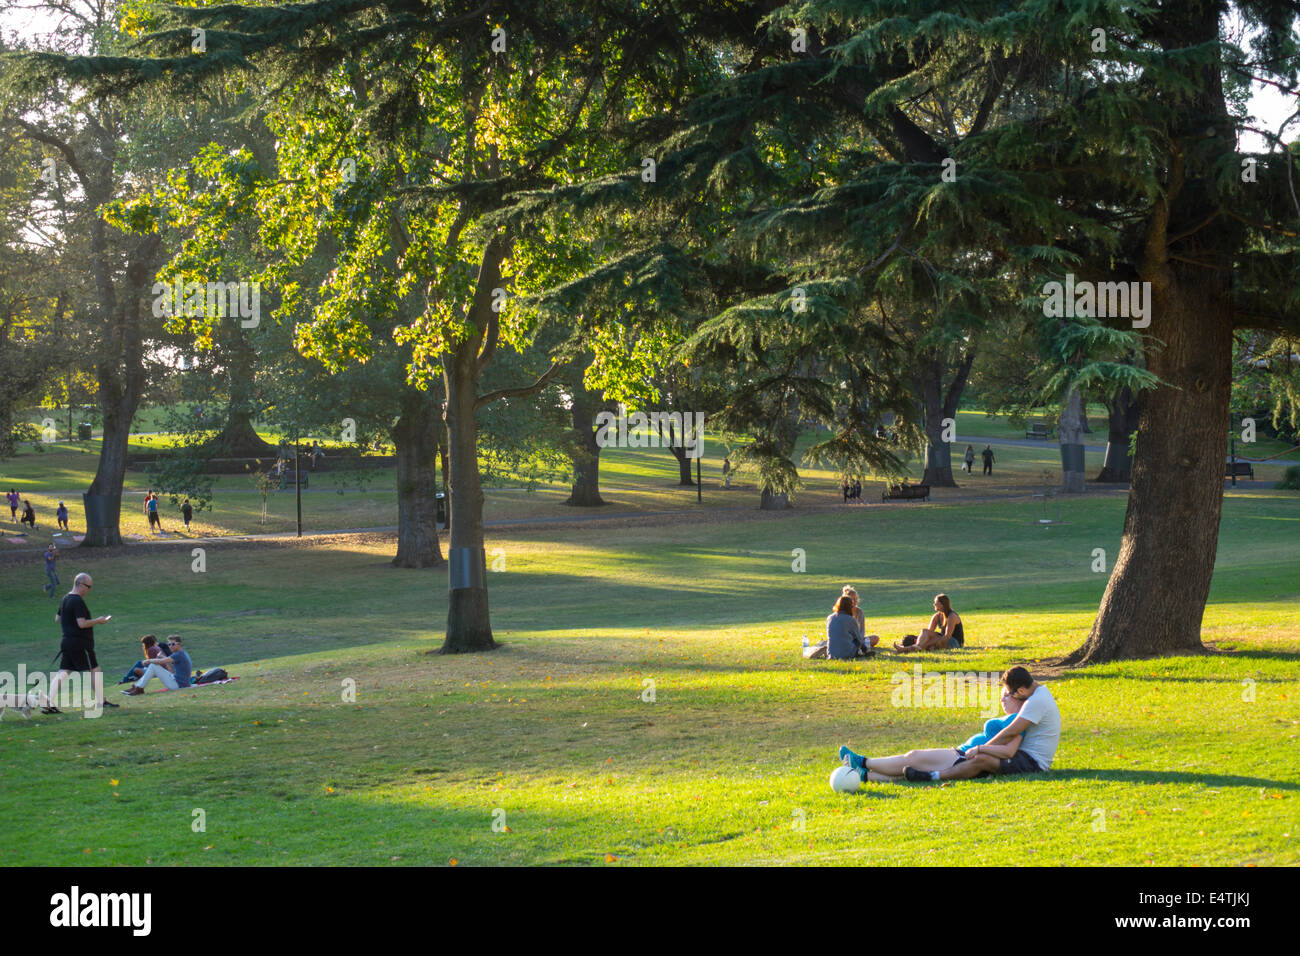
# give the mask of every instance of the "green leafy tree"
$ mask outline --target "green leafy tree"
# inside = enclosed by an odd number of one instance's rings
[[[682,158],[718,171],[739,154],[736,134],[775,112],[784,128],[802,132],[812,116],[850,110],[867,129],[860,156],[844,156],[841,182],[785,203],[764,220],[767,233],[801,230],[806,249],[838,221],[831,261],[875,288],[894,280],[915,291],[919,268],[939,314],[972,316],[1038,294],[1043,273],[1139,284],[1134,308],[1092,313],[1118,328],[1149,317],[1142,366],[1164,384],[1145,394],[1122,546],[1088,641],[1070,660],[1086,663],[1200,648],[1200,623],[1216,554],[1234,328],[1294,329],[1298,324],[1294,204],[1288,192],[1295,160],[1289,153],[1242,156],[1236,139],[1249,123],[1244,108],[1246,84],[1254,77],[1297,88],[1296,9],[1286,2],[1243,2],[1232,7],[1253,30],[1236,43],[1223,32],[1230,5],[1199,0],[1153,8],[1083,2],[976,2],[955,11],[940,3],[871,3],[853,7],[818,1],[782,7],[770,18],[774,29],[806,31],[806,57],[755,56],[712,96],[700,101],[694,154],[683,148]],[[921,108],[931,90],[969,89],[959,101],[973,105],[939,126]]]

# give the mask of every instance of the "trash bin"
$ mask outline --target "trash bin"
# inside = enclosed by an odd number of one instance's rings
[[[78,440],[85,441],[92,439],[92,423],[83,422],[79,423],[77,431],[78,435]]]
[[[436,523],[440,526],[447,526],[447,520],[446,495],[442,492],[435,493],[436,507]]]

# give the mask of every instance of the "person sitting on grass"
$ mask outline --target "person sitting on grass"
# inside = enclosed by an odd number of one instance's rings
[[[176,635],[170,635],[166,640],[168,648],[168,656],[162,656],[149,663],[140,678],[134,685],[122,693],[128,696],[142,695],[149,681],[156,677],[170,690],[187,688],[191,685],[192,661],[182,647],[182,639]]]
[[[148,634],[141,638],[141,646],[143,657],[135,663],[118,683],[118,685],[131,682],[142,676],[148,663],[163,656],[163,652],[154,635]]]
[[[841,594],[827,620],[827,657],[834,659],[852,659],[860,653],[867,655],[871,653],[869,648],[864,644],[859,626],[854,615],[855,608],[853,598],[846,594]]]
[[[957,746],[922,750],[912,750],[905,754],[878,758],[867,758],[855,753],[844,746],[840,746],[838,754],[842,762],[858,772],[866,780],[876,782],[901,781],[908,766],[923,770],[939,770],[946,769],[965,759],[968,752],[979,746],[983,746],[1015,720],[1023,702],[1003,687],[1001,702],[1004,715],[987,719],[982,730]],[[1012,753],[1021,744],[1018,734]]]
[[[961,618],[952,608],[947,594],[937,594],[933,601],[934,612],[928,625],[922,629],[914,642],[894,643],[893,648],[898,653],[927,650],[950,649],[964,646],[964,630]]]
[[[865,617],[860,605],[858,592],[851,586],[845,585],[842,589],[842,594],[850,597],[853,602],[853,615],[858,627],[858,632],[864,643],[868,643],[873,648],[879,643],[880,639],[878,635],[874,634],[869,635],[865,634]]]
[[[984,743],[971,742],[960,755],[946,749],[914,751],[901,757],[879,758],[859,758],[855,769],[866,772],[866,779],[874,782],[897,781],[896,771],[901,767],[903,778],[909,781],[942,781],[971,778],[993,774],[1013,774],[1039,772],[1050,769],[1061,735],[1061,718],[1054,699],[1046,687],[1035,681],[1027,669],[1017,666],[1004,671],[1001,680],[1005,691],[1020,704],[1014,719]],[[854,766],[851,753],[841,747],[842,759]]]

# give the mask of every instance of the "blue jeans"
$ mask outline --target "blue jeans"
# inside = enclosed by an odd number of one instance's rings
[[[146,661],[140,660],[131,666],[121,680],[119,680],[118,684],[128,683],[137,679],[137,677],[134,673],[135,669],[139,668],[143,669],[146,665]]]
[[[53,568],[47,568],[46,571],[48,580],[47,584],[43,586],[43,590],[48,590],[50,597],[53,598],[60,583],[59,579],[56,572]]]

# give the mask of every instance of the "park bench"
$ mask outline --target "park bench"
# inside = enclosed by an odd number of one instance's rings
[[[293,487],[298,480],[293,473],[292,469],[286,469],[284,474],[280,478],[280,488]],[[309,488],[309,473],[303,470],[300,475],[301,485],[304,489]]]
[[[1041,423],[1033,423],[1026,430],[1026,438],[1039,439],[1051,439],[1053,430],[1051,426]]]
[[[882,501],[897,500],[923,500],[928,501],[930,494],[930,486],[922,484],[912,485],[904,483],[888,485],[882,496]]]
[[[1254,477],[1253,465],[1249,462],[1237,461],[1226,463],[1226,469],[1225,478],[1240,477],[1248,477],[1253,481]]]

